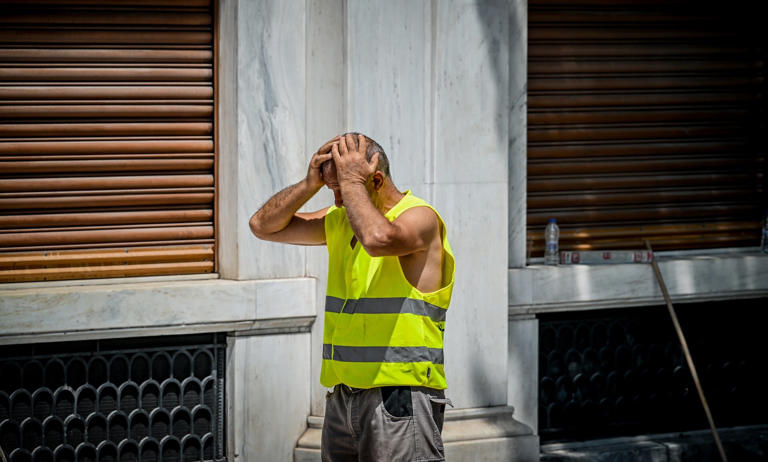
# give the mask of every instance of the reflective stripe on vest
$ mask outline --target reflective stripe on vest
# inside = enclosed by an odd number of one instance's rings
[[[423,294],[406,280],[397,256],[371,257],[354,236],[344,208],[331,207],[325,217],[326,240],[329,253],[329,267],[323,340],[322,385],[329,387],[341,383],[358,388],[397,385],[423,386],[440,389],[446,388],[443,353],[443,333],[454,280],[454,260],[442,218],[435,212],[440,222],[443,251],[442,284],[438,291]],[[407,191],[405,196],[384,215],[390,222],[409,209],[415,207],[432,207]]]
[[[345,300],[336,297],[326,296],[325,312],[329,312],[338,313],[343,312],[347,314],[361,313],[370,314],[395,314],[406,313],[429,317],[433,322],[445,322],[447,309],[430,304],[423,300],[417,300],[403,297],[395,298],[375,298],[355,299],[347,300],[345,305]]]
[[[362,347],[336,346],[328,344],[323,344],[323,359],[350,362],[381,362],[392,363],[396,362],[403,363],[428,361],[437,364],[443,364],[443,349],[420,347]]]

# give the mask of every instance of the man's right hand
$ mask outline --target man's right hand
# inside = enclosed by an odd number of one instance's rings
[[[318,191],[323,186],[324,182],[322,175],[322,167],[323,163],[333,158],[331,151],[334,144],[338,144],[340,140],[341,136],[336,136],[321,146],[318,150],[312,157],[310,161],[306,178],[306,182],[309,187]]]

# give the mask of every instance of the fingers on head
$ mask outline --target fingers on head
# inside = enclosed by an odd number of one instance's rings
[[[358,141],[359,151],[363,153],[365,153],[367,149],[368,143],[367,139],[366,139],[365,135],[359,134],[358,137]]]

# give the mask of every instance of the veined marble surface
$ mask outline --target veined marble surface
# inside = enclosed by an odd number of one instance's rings
[[[103,336],[105,331],[148,328],[162,328],[170,330],[187,326],[245,322],[240,328],[248,328],[247,322],[263,319],[315,316],[315,280],[311,278],[254,281],[202,280],[124,284],[84,286],[61,286],[46,288],[0,290],[0,338],[27,335],[101,331]]]
[[[647,264],[620,264],[616,265],[588,265],[534,266],[509,270],[509,297],[510,313],[531,312],[550,310],[588,309],[617,306],[663,304],[664,300],[651,266]],[[764,296],[768,291],[768,255],[733,255],[722,254],[707,256],[695,256],[657,261],[673,302],[727,298],[734,297]]]
[[[383,2],[375,0],[357,0],[347,3],[346,27],[347,35],[346,47],[347,112],[347,130],[363,132],[375,139],[384,149],[390,159],[392,177],[395,184],[404,189],[411,189],[430,182],[432,170],[431,165],[431,41],[432,31],[430,2],[413,2],[409,0],[394,0]]]
[[[513,268],[524,267],[526,263],[526,225],[527,203],[527,49],[528,42],[527,25],[527,0],[512,0],[511,5],[511,22],[509,48],[510,69],[509,90],[511,109],[509,123],[509,246],[509,266]]]
[[[227,419],[228,456],[235,462],[290,461],[297,441],[306,427],[306,420],[309,407],[310,355],[310,334],[239,337],[229,339],[227,363]]]
[[[237,233],[238,269],[236,279],[245,279],[304,276],[305,254],[303,248],[260,241],[251,234],[248,224],[249,217],[269,198],[278,191],[301,180],[306,174],[307,147],[305,143],[306,130],[305,7],[303,2],[287,2],[278,0],[238,1],[237,18],[237,108],[236,115],[238,164],[233,176],[220,176],[220,182],[237,181],[237,201],[222,201],[222,207],[237,207],[237,219],[232,229],[221,229],[221,233]]]

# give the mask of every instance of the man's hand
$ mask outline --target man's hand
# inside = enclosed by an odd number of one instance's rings
[[[331,145],[331,153],[337,170],[338,180],[340,185],[351,184],[365,184],[369,177],[375,173],[378,162],[378,153],[374,154],[369,162],[366,159],[366,152],[368,143],[364,135],[358,135],[356,141],[355,136],[349,134],[340,138],[337,143]]]
[[[306,182],[309,187],[316,190],[320,189],[323,186],[324,182],[322,175],[322,164],[332,158],[331,148],[340,142],[340,136],[336,136],[321,146],[318,150],[312,157],[310,161],[306,178]]]

